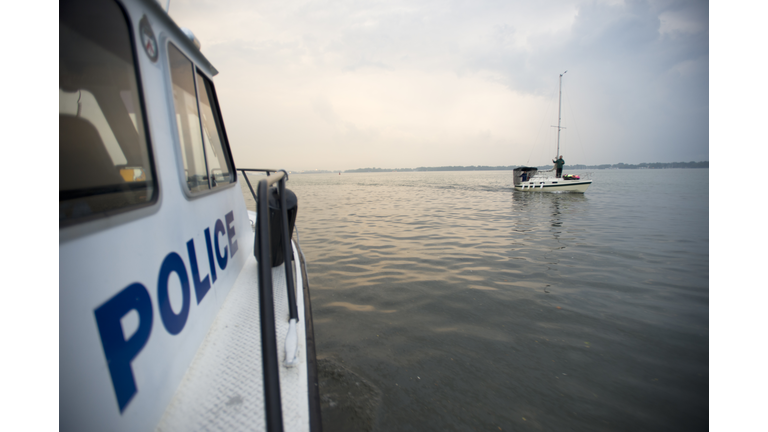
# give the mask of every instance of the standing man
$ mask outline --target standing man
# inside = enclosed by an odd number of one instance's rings
[[[556,165],[556,178],[561,178],[563,166],[564,166],[564,160],[562,155],[560,155],[558,160],[553,160],[553,161]]]

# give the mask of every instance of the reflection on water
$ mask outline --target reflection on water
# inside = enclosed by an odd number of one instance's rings
[[[288,185],[299,197],[298,227],[308,263],[318,354],[335,358],[383,391],[376,430],[508,430],[525,427],[554,430],[672,430],[705,428],[708,420],[708,170],[597,171],[587,194],[513,192],[510,172],[401,173],[332,175],[292,175]]]
[[[330,307],[335,306],[346,308],[351,311],[364,312],[372,312],[374,311],[382,313],[392,313],[397,311],[395,310],[377,310],[374,306],[370,305],[358,305],[346,302],[333,302],[326,305]]]

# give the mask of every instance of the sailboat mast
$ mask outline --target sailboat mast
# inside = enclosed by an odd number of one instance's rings
[[[567,71],[566,71],[561,74],[560,73],[559,92],[559,106],[558,110],[557,143],[557,149],[556,158],[559,158],[560,154],[559,145],[560,140],[561,122],[561,110],[562,88],[562,77]]]

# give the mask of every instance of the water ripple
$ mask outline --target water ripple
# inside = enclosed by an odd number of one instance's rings
[[[507,430],[532,426],[547,430],[686,430],[706,427],[708,420],[709,259],[707,170],[595,171],[594,183],[587,194],[550,194],[512,191],[510,172],[399,173],[339,175],[292,175],[288,186],[299,195],[298,225],[308,262],[318,353],[336,357],[383,391],[380,430]]]

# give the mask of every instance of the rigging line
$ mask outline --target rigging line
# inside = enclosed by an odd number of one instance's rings
[[[537,133],[536,137],[534,141],[534,145],[530,152],[527,160],[525,165],[529,165],[530,163],[531,156],[534,150],[538,147],[539,141],[539,136],[541,135],[541,131],[545,128],[544,124],[546,123],[551,109],[554,103],[551,99],[547,106],[545,114],[542,118],[541,126],[537,129]]]
[[[582,163],[586,164],[586,160],[584,152],[583,143],[580,138],[580,135],[577,126],[576,127],[575,115],[573,111],[572,107],[570,103],[570,98],[567,99],[568,107],[568,108],[571,114],[571,116],[574,120],[574,124],[573,126],[576,132],[577,138],[579,145],[579,149],[584,162]]]

